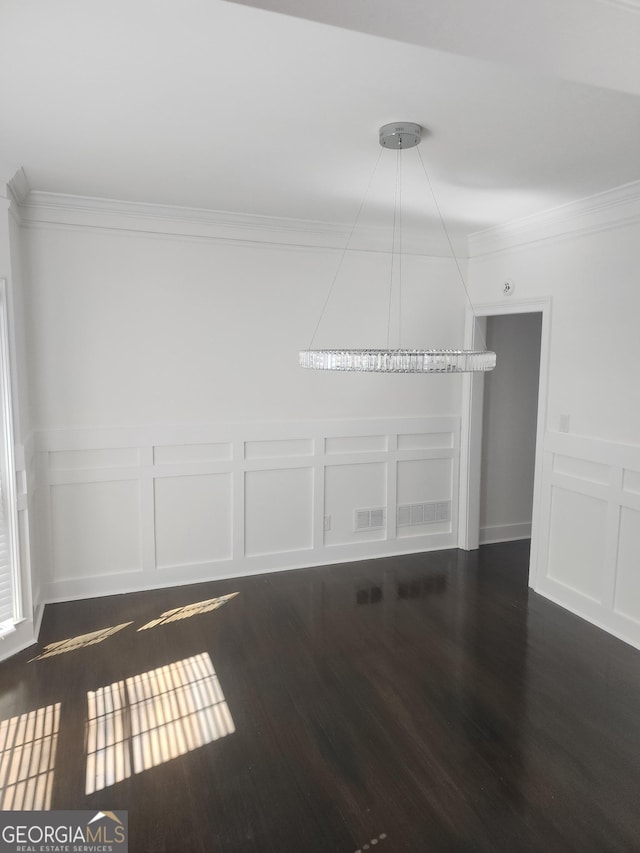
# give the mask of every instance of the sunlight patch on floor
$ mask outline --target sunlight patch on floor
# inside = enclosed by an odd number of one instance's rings
[[[176,758],[234,732],[234,724],[209,654],[203,653],[115,683],[88,693],[88,722],[86,794],[90,794],[128,778],[133,773],[139,773]]]
[[[60,702],[0,722],[0,810],[50,810],[57,741],[60,722]]]
[[[93,632],[66,639],[47,645],[42,653],[38,656],[30,660],[29,662],[37,661],[100,643],[120,631],[132,624],[132,622],[128,622],[106,628]]]
[[[147,630],[156,626],[181,620],[212,611],[220,607],[233,598],[238,595],[238,591],[230,594],[207,600],[197,602],[167,611],[157,618],[149,622],[137,630],[140,631]]]

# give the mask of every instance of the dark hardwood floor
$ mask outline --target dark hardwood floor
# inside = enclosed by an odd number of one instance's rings
[[[640,653],[527,590],[528,542],[485,546],[473,554],[452,550],[266,575],[47,606],[39,645],[0,665],[0,714],[5,773],[2,779],[2,808],[129,810],[130,850],[217,853],[314,853],[478,851],[640,851]],[[75,637],[74,643],[45,648]]]

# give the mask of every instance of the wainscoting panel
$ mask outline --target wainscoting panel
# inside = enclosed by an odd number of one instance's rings
[[[156,565],[163,569],[188,564],[202,563],[232,558],[232,526],[231,509],[232,483],[230,473],[191,476],[159,477],[154,480],[154,504]]]
[[[284,457],[307,456],[313,455],[314,449],[314,442],[310,439],[284,440],[252,441],[245,442],[245,459],[249,460],[254,459],[275,459]]]
[[[621,508],[619,543],[617,565],[615,595],[615,611],[619,614],[640,623],[640,511],[625,506]]]
[[[53,452],[49,454],[49,466],[51,470],[76,470],[108,468],[134,466],[139,465],[139,453],[137,448],[104,448],[89,450],[74,450]]]
[[[398,530],[398,538],[412,538],[416,536],[452,533],[452,515],[451,511],[453,492],[453,460],[449,457],[397,461],[397,503],[399,508],[410,507],[403,513],[408,516],[407,523],[403,525],[404,515],[400,519]],[[411,507],[418,507],[427,503],[432,507],[431,516],[424,511],[417,513]]]
[[[325,545],[333,545],[386,538],[387,476],[387,462],[368,461],[325,466],[325,486],[324,515],[328,520],[324,538]],[[371,512],[380,511],[377,516],[371,517]]]
[[[232,445],[228,443],[176,445],[158,446],[153,448],[153,462],[157,465],[171,465],[175,464],[229,461],[232,457]]]
[[[86,576],[139,571],[141,566],[139,483],[134,480],[116,480],[101,482],[58,484],[51,487],[52,559],[54,576],[66,579],[86,579]]]
[[[550,433],[545,437],[541,521],[539,535],[537,591],[640,649],[640,494],[637,490],[640,480],[640,447],[614,443],[557,433]]]
[[[444,433],[408,434],[398,436],[398,448],[404,450],[427,449],[450,449],[453,445],[453,435],[449,432]]]
[[[459,468],[459,418],[406,418],[285,423],[203,425],[164,427],[41,431],[33,435],[37,467],[38,555],[42,567],[40,597],[43,603],[400,553],[455,547]],[[397,527],[398,495],[406,502],[437,502],[446,519]]]
[[[640,495],[640,472],[629,470],[624,470],[623,489],[630,494]]]
[[[602,602],[604,592],[602,588],[604,556],[606,535],[607,501],[592,496],[553,485],[551,500],[551,521],[549,537],[549,558],[547,572],[549,577],[598,602]]]
[[[245,472],[245,554],[250,557],[312,549],[313,545],[312,537],[313,519],[313,469],[308,467],[299,468],[255,470]]]
[[[327,454],[351,453],[364,452],[378,452],[387,450],[387,436],[344,436],[327,438],[325,441],[325,449]]]

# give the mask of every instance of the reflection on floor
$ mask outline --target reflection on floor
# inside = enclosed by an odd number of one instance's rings
[[[0,803],[5,808],[128,810],[132,853],[349,853],[374,849],[384,853],[509,853],[578,850],[582,853],[637,850],[640,836],[640,653],[527,590],[528,542],[486,546],[474,553],[446,550],[47,606],[38,649],[33,648],[0,665]],[[67,653],[42,656],[42,649],[64,648]]]

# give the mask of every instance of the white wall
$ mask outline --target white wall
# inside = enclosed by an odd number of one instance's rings
[[[480,543],[505,541],[530,537],[532,516],[541,330],[541,313],[500,315],[487,318],[486,342],[488,348],[497,354],[497,367],[485,376],[482,438]]]
[[[503,298],[506,306],[512,301],[552,297],[551,338],[547,424],[548,431],[559,431],[561,414],[570,416],[570,434],[598,437],[611,441],[634,444],[640,434],[640,396],[634,392],[637,357],[637,318],[640,305],[637,248],[640,237],[640,223],[611,229],[539,242],[473,259],[471,267],[471,296],[478,302],[495,302],[501,300],[503,281],[511,279],[515,286],[514,296]]]
[[[243,240],[200,237],[163,233],[153,224],[120,216],[116,227],[97,227],[76,211],[73,222],[26,222],[23,230],[28,288],[26,301],[35,443],[41,465],[40,550],[45,602],[240,574],[454,545],[458,492],[460,377],[381,376],[303,371],[297,364],[297,352],[308,345],[340,256],[338,249]],[[349,252],[315,346],[386,346],[389,256],[381,251]],[[415,255],[403,258],[403,345],[461,346],[463,337],[464,299],[452,262]],[[447,506],[448,518],[396,529],[396,508],[399,503],[437,502]],[[387,520],[382,529],[354,530],[355,509],[384,507]]]
[[[27,311],[31,341],[34,418],[37,429],[177,423],[187,424],[245,420],[276,420],[459,413],[459,386],[457,377],[338,375],[302,371],[297,364],[297,352],[308,345],[340,255],[334,250],[201,241],[135,233],[43,227],[25,231],[29,287]],[[388,256],[371,252],[348,258],[315,345],[356,346],[386,345]],[[451,262],[416,257],[404,259],[404,321],[407,346],[426,339],[435,346],[462,340],[463,304]]]
[[[539,497],[540,523],[537,536],[536,590],[640,647],[640,587],[638,583],[637,532],[640,527],[640,397],[637,373],[637,319],[640,314],[637,249],[640,239],[640,225],[634,216],[634,223],[535,242],[477,257],[471,265],[471,290],[474,301],[492,303],[499,300],[505,279],[514,282],[516,295],[504,298],[504,302],[552,297],[546,428],[543,473]],[[568,433],[560,433],[562,415],[567,428]]]

